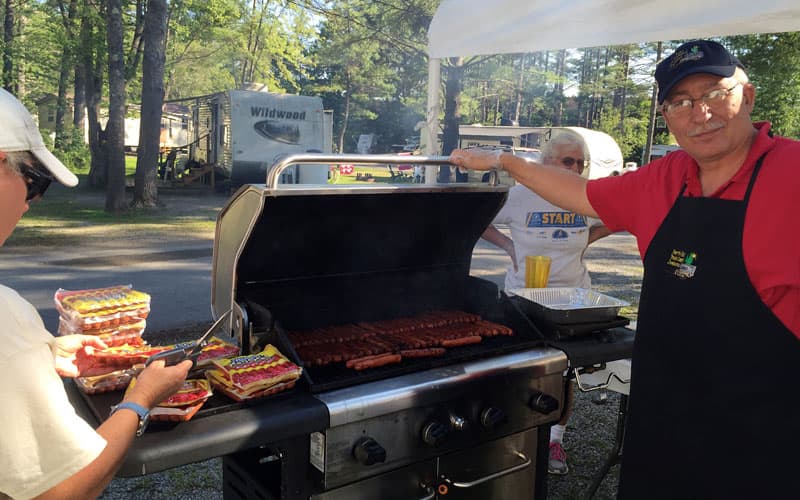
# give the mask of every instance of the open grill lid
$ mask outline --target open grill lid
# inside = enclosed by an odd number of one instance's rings
[[[382,319],[389,314],[409,313],[396,303],[406,298],[417,304],[421,298],[435,301],[442,291],[457,295],[469,272],[474,245],[507,198],[508,186],[489,184],[398,184],[361,186],[345,185],[278,185],[277,180],[281,171],[290,165],[299,163],[323,165],[341,163],[378,166],[393,163],[446,164],[447,158],[371,155],[307,155],[290,156],[271,167],[266,185],[246,185],[231,198],[218,216],[214,246],[212,280],[212,309],[216,316],[233,305],[254,302],[271,310],[281,310],[280,318],[286,328],[305,328],[356,320]],[[449,297],[456,304],[460,303],[459,297]],[[393,311],[378,310],[381,304]]]

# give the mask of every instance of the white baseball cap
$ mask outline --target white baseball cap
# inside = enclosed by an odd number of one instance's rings
[[[59,160],[45,147],[41,134],[29,111],[17,98],[4,89],[0,88],[0,151],[9,152],[30,151],[36,158],[61,184],[71,187],[78,185],[78,178]]]

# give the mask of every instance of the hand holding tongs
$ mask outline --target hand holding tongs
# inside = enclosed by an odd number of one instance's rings
[[[165,360],[165,366],[170,366],[175,365],[187,359],[191,360],[194,367],[201,352],[203,347],[206,346],[211,335],[223,322],[231,314],[231,310],[228,310],[219,317],[200,338],[196,340],[192,346],[184,348],[180,347],[161,352],[149,357],[145,363],[145,367],[156,360]]]

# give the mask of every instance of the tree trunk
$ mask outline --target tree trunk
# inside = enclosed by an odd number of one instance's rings
[[[73,126],[80,134],[82,138],[86,129],[86,109],[85,86],[85,79],[86,67],[85,69],[83,58],[78,58],[74,71],[74,76],[73,91],[74,95],[73,108],[73,118],[72,120]]]
[[[526,57],[524,53],[520,57],[520,62],[519,75],[517,87],[516,92],[516,99],[514,117],[514,122],[518,125],[520,121],[521,112],[523,96],[523,92],[525,81]]]
[[[343,112],[342,121],[339,133],[338,142],[338,149],[339,153],[344,153],[344,139],[349,120],[350,102],[350,93],[349,89],[345,91],[345,100],[343,108]]]
[[[657,104],[657,93],[658,91],[656,82],[654,80],[652,89],[648,124],[646,142],[642,153],[641,166],[645,165],[649,162],[655,128],[655,124]],[[657,42],[657,48],[656,61],[660,61],[662,53],[662,42]]]
[[[14,72],[13,57],[14,35],[14,23],[15,19],[14,6],[14,0],[6,0],[4,3],[4,18],[3,49],[3,88],[16,95]]]
[[[621,56],[622,60],[622,73],[619,86],[620,90],[619,117],[619,121],[618,128],[620,132],[620,137],[624,137],[625,129],[625,114],[627,102],[627,87],[629,74],[630,58],[630,46],[623,47]]]
[[[459,131],[459,125],[461,117],[460,104],[463,87],[464,61],[460,56],[456,58],[450,58],[450,64],[445,69],[446,78],[445,82],[444,109],[444,123],[442,147],[442,155],[447,156],[458,147]],[[438,182],[445,183],[450,182],[450,165],[441,165],[439,171]],[[463,175],[456,172],[456,182],[460,181]]]
[[[124,123],[125,111],[125,67],[123,53],[123,28],[121,6],[121,0],[107,0],[108,7],[107,18],[108,69],[109,81],[109,117],[106,129],[106,150],[108,162],[108,180],[106,188],[106,201],[105,208],[107,212],[118,213],[126,210],[125,187]]]
[[[104,62],[96,47],[95,32],[102,24],[96,23],[97,17],[92,16],[93,5],[91,0],[83,0],[80,30],[80,53],[81,65],[84,70],[83,84],[84,88],[83,93],[85,100],[89,151],[90,149],[90,168],[88,176],[89,186],[96,188],[105,187],[107,180],[107,166],[105,144],[105,134],[99,122],[99,110],[102,97]]]
[[[556,67],[557,80],[553,94],[553,109],[552,122],[554,126],[561,126],[563,117],[563,95],[564,89],[563,82],[566,76],[565,73],[566,50],[562,49],[557,52]]]
[[[66,43],[62,48],[58,84],[55,123],[55,139],[54,143],[55,149],[62,149],[65,145],[67,141],[67,132],[65,126],[65,120],[67,113],[67,88],[69,84],[70,68],[73,66],[70,48]]]
[[[165,45],[167,25],[167,0],[149,0],[144,26],[143,38],[144,44],[142,87],[142,104],[134,190],[133,206],[137,207],[141,206],[152,207],[156,206],[158,200],[157,173],[161,126],[162,109],[164,96],[164,87]]]
[[[124,74],[126,81],[135,77],[138,69],[139,62],[142,58],[143,44],[143,35],[145,12],[145,5],[148,0],[135,0],[136,4],[136,15],[130,49],[126,59],[123,59]]]
[[[57,3],[60,12],[66,38],[62,45],[57,92],[57,98],[55,122],[55,140],[54,145],[56,149],[63,149],[70,141],[71,127],[67,127],[68,101],[67,95],[70,81],[75,65],[75,48],[78,44],[76,38],[74,27],[77,16],[77,0],[70,0],[66,2],[62,1]],[[69,124],[73,124],[71,118]]]
[[[488,79],[482,82],[483,92],[482,90],[480,110],[481,108],[481,116],[480,123],[485,123],[488,119],[488,103],[489,83]]]

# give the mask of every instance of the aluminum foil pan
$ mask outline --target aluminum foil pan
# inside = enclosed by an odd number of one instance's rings
[[[565,287],[561,288],[522,288],[506,290],[508,294],[518,296],[525,300],[521,301],[525,313],[533,318],[559,324],[598,322],[615,320],[621,308],[630,305],[630,303],[589,289]]]

